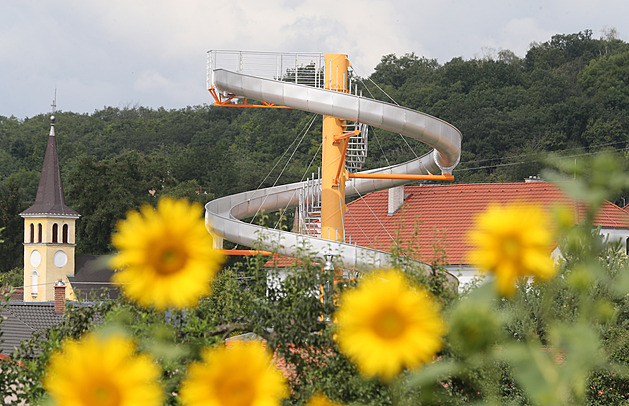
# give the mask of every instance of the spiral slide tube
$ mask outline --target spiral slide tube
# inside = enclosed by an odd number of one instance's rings
[[[220,91],[310,112],[358,122],[398,133],[423,142],[433,147],[433,151],[416,159],[400,164],[363,172],[385,174],[450,174],[460,159],[462,135],[455,127],[444,121],[423,113],[388,103],[345,93],[240,74],[222,69],[215,69],[213,73],[213,86]],[[299,205],[299,192],[306,182],[289,184],[245,192],[216,199],[206,204],[206,226],[227,240],[246,246],[260,245],[263,249],[290,256],[300,249],[308,250],[318,256],[333,255],[336,263],[347,269],[360,270],[391,265],[392,254],[370,248],[322,239],[317,237],[272,229],[243,222],[239,219],[253,217],[259,211],[271,212]],[[346,195],[351,196],[401,185],[410,181],[401,179],[371,179],[353,178],[346,183]]]

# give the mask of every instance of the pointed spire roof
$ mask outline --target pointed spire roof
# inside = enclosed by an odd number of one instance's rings
[[[48,215],[74,217],[80,217],[79,213],[65,205],[64,194],[57,154],[56,140],[54,128],[55,116],[51,115],[51,126],[39,184],[35,201],[33,205],[20,214],[25,217],[29,216]]]

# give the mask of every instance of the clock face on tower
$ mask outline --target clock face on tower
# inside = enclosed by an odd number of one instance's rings
[[[41,262],[41,255],[39,251],[35,250],[31,252],[30,258],[30,262],[31,266],[35,268],[39,266]]]
[[[67,264],[67,256],[65,252],[60,250],[54,254],[53,261],[54,265],[60,268],[61,268]]]

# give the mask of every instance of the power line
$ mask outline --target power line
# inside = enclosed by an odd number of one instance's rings
[[[524,157],[529,156],[536,156],[542,153],[549,153],[549,151],[539,151],[541,152],[523,154],[506,156],[504,157],[492,158],[488,158],[469,161],[463,162],[460,164],[467,163],[477,163],[498,160],[502,160],[507,159]],[[602,144],[591,145],[590,148],[600,148],[620,144],[626,144],[626,140],[617,142]],[[560,152],[564,152],[576,150],[583,150],[585,147],[576,147],[572,148],[555,150]]]
[[[523,164],[539,162],[536,158],[535,160],[521,161],[516,162],[502,163],[491,165],[477,166],[475,167],[454,169],[453,172],[461,172],[480,169],[485,169],[503,167],[519,165]],[[594,152],[585,152],[580,154],[566,155],[557,155],[556,158],[561,159],[575,158],[583,156],[591,156],[599,154],[606,151],[596,151]],[[524,156],[536,156],[541,154],[550,155],[553,153],[551,152],[541,152],[537,154],[533,154],[521,155]],[[617,148],[613,150],[617,152],[629,150],[629,146],[624,148]],[[495,158],[502,160],[508,158],[507,157],[503,158]],[[469,163],[467,162],[462,162],[462,164]],[[476,161],[468,161],[471,162],[476,162]],[[487,161],[492,159],[488,159]],[[477,161],[480,162],[484,161]]]

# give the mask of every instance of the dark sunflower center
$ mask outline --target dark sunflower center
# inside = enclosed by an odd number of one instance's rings
[[[241,379],[231,379],[221,384],[219,390],[219,395],[221,398],[221,404],[232,406],[249,406],[253,404],[255,395],[253,386],[252,384]]]
[[[121,395],[118,388],[114,386],[111,382],[101,382],[90,389],[87,389],[84,393],[84,398],[85,404],[88,404],[96,406],[117,406],[121,404]]]
[[[514,259],[518,257],[520,252],[520,242],[515,236],[510,236],[505,238],[502,242],[502,248],[505,255],[510,258]]]
[[[176,247],[167,246],[161,251],[161,255],[157,264],[156,268],[159,273],[164,274],[168,274],[176,272],[180,270],[185,264],[186,260],[186,256],[184,252]]]
[[[399,337],[403,332],[405,328],[405,321],[403,316],[399,312],[394,309],[386,309],[377,315],[374,321],[374,330],[377,335],[385,339],[391,339]]]

